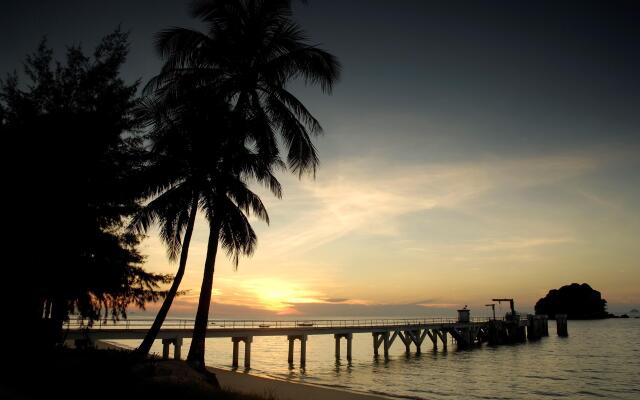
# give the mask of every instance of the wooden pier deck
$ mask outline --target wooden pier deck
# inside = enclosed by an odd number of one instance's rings
[[[341,358],[341,340],[345,339],[347,343],[346,358],[351,362],[353,333],[372,333],[373,353],[377,356],[381,347],[385,358],[389,359],[389,350],[396,339],[400,339],[408,354],[413,346],[419,354],[423,341],[428,338],[436,349],[441,344],[446,350],[449,334],[459,347],[467,347],[484,342],[497,344],[527,340],[525,330],[529,327],[529,336],[533,339],[548,334],[546,317],[536,316],[535,320],[531,318],[511,321],[486,317],[462,318],[388,319],[325,320],[288,320],[284,321],[244,320],[210,320],[206,335],[209,338],[230,338],[233,344],[233,354],[232,365],[236,368],[239,364],[239,344],[244,342],[244,368],[250,368],[251,354],[251,344],[255,336],[286,336],[289,341],[288,361],[292,366],[294,362],[294,346],[296,340],[300,342],[300,367],[306,367],[306,343],[310,335],[334,335],[336,360]],[[143,339],[153,320],[128,320],[115,323],[95,324],[90,327],[75,321],[68,323],[65,331],[67,340],[82,340],[89,341],[104,340]],[[174,320],[166,320],[157,338],[163,342],[163,358],[169,358],[170,346],[174,345],[174,358],[181,359],[181,349],[184,338],[191,338],[193,331],[193,320]]]

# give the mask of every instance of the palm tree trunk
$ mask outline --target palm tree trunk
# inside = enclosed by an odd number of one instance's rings
[[[146,356],[149,352],[151,347],[157,336],[175,298],[186,268],[188,253],[198,207],[198,197],[194,196],[190,211],[188,223],[185,232],[182,245],[179,266],[171,287],[165,298],[161,307],[156,316],[152,326],[147,333],[143,341],[136,351],[139,355]]]
[[[206,332],[208,323],[208,318],[212,292],[214,271],[220,231],[220,224],[214,216],[214,220],[210,222],[210,233],[207,250],[204,273],[194,327],[192,340],[187,359],[188,362],[198,369],[204,370],[205,366],[204,360]]]
[[[50,319],[51,317],[51,310],[52,304],[51,300],[46,300],[45,303],[44,314],[44,318],[46,319]]]
[[[47,335],[53,344],[60,343],[63,335],[63,326],[64,322],[68,315],[68,304],[66,299],[58,297],[51,300],[52,302],[52,306],[51,317],[49,325],[50,328]]]

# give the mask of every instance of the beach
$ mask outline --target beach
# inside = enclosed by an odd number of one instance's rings
[[[308,400],[323,400],[327,399],[338,400],[374,400],[391,399],[390,397],[373,395],[306,384],[289,382],[273,379],[261,377],[209,367],[208,369],[215,373],[222,387],[228,390],[245,394],[250,394],[263,396],[268,399],[285,400],[303,399]]]
[[[295,400],[299,399],[312,400],[323,400],[327,399],[338,400],[377,400],[392,399],[389,397],[355,392],[346,390],[320,386],[303,383],[296,383],[280,380],[256,376],[245,373],[235,372],[213,367],[208,367],[209,370],[215,373],[220,384],[225,389],[234,392],[245,394],[263,396],[267,399],[282,400]],[[109,341],[98,341],[95,346],[100,349],[109,349],[132,350],[122,345]]]

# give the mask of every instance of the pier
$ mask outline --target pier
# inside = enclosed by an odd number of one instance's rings
[[[492,345],[523,342],[527,340],[537,340],[549,334],[547,316],[509,317],[501,318],[481,317],[471,318],[467,309],[459,310],[459,318],[393,319],[324,320],[282,321],[228,320],[211,320],[207,332],[207,338],[230,338],[233,347],[232,367],[239,368],[240,344],[244,347],[243,367],[249,369],[251,365],[251,345],[255,336],[281,336],[289,341],[287,362],[292,366],[296,364],[301,368],[306,367],[306,345],[311,335],[333,335],[335,340],[335,358],[340,361],[342,354],[341,349],[343,338],[346,343],[346,359],[351,363],[353,334],[360,333],[371,333],[374,357],[383,354],[385,360],[389,360],[389,351],[394,342],[402,342],[408,355],[413,350],[419,354],[424,340],[429,338],[436,350],[440,344],[446,351],[449,337],[461,348],[467,348],[487,342]],[[122,322],[107,324],[98,324],[88,327],[76,322],[67,323],[66,339],[93,342],[99,340],[143,339],[152,320],[130,320]],[[173,345],[175,359],[180,359],[183,339],[192,337],[193,320],[167,320],[156,338],[163,343],[163,358],[168,359]],[[566,336],[566,319],[558,325],[558,334]],[[295,357],[296,341],[299,345],[299,357]]]

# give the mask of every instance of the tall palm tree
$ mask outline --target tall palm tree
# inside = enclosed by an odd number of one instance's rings
[[[146,356],[156,338],[176,296],[186,268],[189,247],[199,203],[198,176],[190,166],[192,159],[188,154],[188,136],[184,136],[177,109],[168,104],[159,103],[154,97],[142,99],[135,112],[139,127],[151,129],[147,136],[150,146],[148,165],[139,180],[145,185],[141,195],[142,200],[151,200],[134,215],[129,228],[137,233],[146,233],[153,224],[160,225],[160,236],[166,246],[169,259],[174,262],[180,254],[179,266],[170,288],[157,314],[151,327],[137,350],[139,354]]]
[[[170,260],[175,261],[179,247],[180,255],[179,265],[171,286],[157,314],[151,327],[137,350],[139,354],[146,356],[149,352],[166,318],[177,293],[186,269],[189,248],[198,209],[198,197],[191,192],[191,205],[183,204],[183,198],[178,198],[178,204],[186,207],[178,207],[170,200],[176,193],[166,193],[151,202],[137,217],[134,223],[138,232],[145,232],[153,219],[157,221],[161,227],[161,235],[167,246]],[[147,218],[149,222],[141,222]],[[145,228],[143,224],[149,224]]]
[[[132,218],[131,229],[143,234],[155,223],[161,226],[160,235],[166,245],[169,258],[174,261],[180,253],[179,266],[171,287],[152,325],[138,349],[138,353],[147,355],[166,317],[178,290],[185,271],[190,242],[198,209],[208,210],[206,198],[211,188],[211,165],[239,168],[244,173],[243,180],[249,177],[268,186],[276,196],[281,197],[281,189],[271,170],[282,164],[275,158],[266,163],[264,158],[251,153],[237,141],[238,134],[231,138],[222,136],[232,134],[234,128],[229,125],[230,114],[225,103],[211,97],[211,92],[190,88],[183,91],[176,103],[159,102],[156,98],[148,98],[142,101],[137,111],[140,125],[152,128],[147,138],[151,144],[149,167],[141,180],[147,184],[142,196],[151,200]],[[232,154],[236,164],[229,164],[227,153]],[[224,163],[219,162],[223,154],[226,158]],[[202,103],[207,104],[207,110],[202,110]]]
[[[311,137],[323,132],[320,124],[307,109],[285,86],[293,80],[302,79],[308,84],[320,86],[323,91],[330,93],[340,74],[340,64],[334,56],[309,42],[305,33],[292,19],[291,0],[200,0],[193,3],[191,14],[207,24],[207,31],[203,32],[182,28],[173,28],[160,32],[157,37],[157,49],[166,62],[160,74],[151,80],[146,89],[166,99],[174,98],[183,86],[194,84],[216,93],[229,103],[236,118],[243,121],[244,130],[239,134],[244,145],[254,148],[256,157],[263,157],[265,164],[279,157],[278,136],[284,145],[289,168],[300,175],[306,172],[315,173],[319,159]],[[221,239],[225,224],[219,219],[213,217],[210,221],[210,238],[192,343],[187,360],[199,366],[204,366],[204,343],[210,303],[217,244]],[[209,205],[222,207],[225,202],[213,201]],[[223,210],[232,210],[228,205]]]
[[[251,213],[268,223],[268,214],[260,198],[251,191],[244,182],[247,171],[227,172],[221,169],[220,173],[212,176],[214,184],[204,196],[203,206],[209,223],[210,230],[203,278],[194,328],[194,333],[187,360],[197,367],[204,368],[205,335],[207,326],[217,251],[219,245],[231,257],[237,268],[239,255],[251,255],[254,251],[257,239],[247,217]]]

